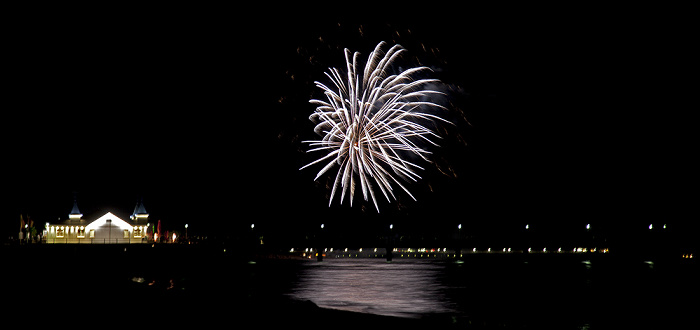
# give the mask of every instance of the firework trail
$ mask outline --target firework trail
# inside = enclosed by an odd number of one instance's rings
[[[386,71],[405,49],[399,45],[394,45],[386,53],[381,49],[386,43],[380,42],[369,56],[363,71],[358,66],[359,52],[352,54],[348,49],[344,50],[347,69],[346,76],[334,67],[324,74],[332,81],[331,87],[315,80],[315,85],[325,92],[326,100],[313,99],[309,102],[318,106],[308,119],[316,124],[314,131],[324,138],[320,140],[302,141],[313,148],[306,152],[325,151],[326,155],[304,166],[300,170],[318,163],[327,162],[317,175],[314,181],[335,166],[339,166],[333,185],[329,201],[329,207],[337,190],[341,188],[340,204],[348,191],[351,207],[358,180],[366,202],[370,196],[378,212],[376,187],[390,203],[394,196],[394,183],[415,200],[413,196],[397,177],[405,181],[416,181],[421,178],[415,171],[424,169],[420,166],[407,160],[415,155],[428,162],[429,151],[419,146],[422,141],[437,146],[431,139],[440,137],[424,125],[437,120],[450,123],[437,116],[424,112],[431,108],[447,108],[429,101],[432,94],[445,94],[438,91],[426,89],[426,85],[438,83],[439,79],[414,79],[418,75],[431,70],[426,67],[409,68],[397,74],[390,74]]]

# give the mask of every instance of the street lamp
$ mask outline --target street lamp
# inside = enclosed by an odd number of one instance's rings
[[[188,237],[188,224],[184,224],[186,225],[184,226],[186,231],[186,236],[185,238],[187,241]]]
[[[316,250],[317,261],[319,262],[323,261],[323,253],[327,250],[321,246],[325,244],[325,239],[323,230],[325,226],[323,223],[320,226],[320,232],[318,233],[318,237],[316,241],[318,247]]]
[[[590,224],[587,224],[586,227],[587,230],[590,230],[590,226],[591,228]]]
[[[393,224],[390,224],[389,227],[390,231],[387,236],[386,239],[386,261],[388,262],[392,262],[393,258],[393,251],[395,240],[394,242]]]

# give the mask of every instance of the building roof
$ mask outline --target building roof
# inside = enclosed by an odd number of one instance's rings
[[[136,225],[136,222],[132,221],[129,216],[124,214],[124,213],[112,210],[98,210],[94,212],[90,212],[79,219],[74,218],[60,221],[56,223],[50,223],[55,225],[74,226],[87,226],[109,214],[109,218],[117,219],[121,221],[130,225]],[[106,220],[106,218],[102,220]]]
[[[70,215],[82,215],[79,209],[77,204],[77,200],[74,200],[74,204],[72,209]]]
[[[143,200],[139,200],[141,201],[138,201],[134,209],[133,216],[138,215],[147,215],[148,213],[145,208],[144,203],[143,205]]]
[[[119,227],[121,229],[129,229],[133,226],[128,220],[124,220],[118,217],[111,212],[107,212],[102,216],[92,221],[86,226],[85,230],[95,229],[100,226],[104,225],[109,219],[113,226]]]

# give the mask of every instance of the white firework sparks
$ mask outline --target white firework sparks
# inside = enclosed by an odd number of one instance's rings
[[[310,103],[318,105],[309,119],[317,124],[314,131],[321,136],[321,140],[303,141],[313,148],[306,152],[325,151],[327,155],[306,165],[302,169],[315,164],[328,161],[318,173],[314,181],[335,166],[339,166],[329,200],[329,207],[338,188],[342,189],[340,200],[341,205],[348,190],[351,207],[357,182],[359,181],[365,202],[370,197],[379,213],[375,188],[379,189],[389,203],[395,198],[393,184],[403,189],[411,198],[416,199],[397,178],[414,181],[421,178],[416,172],[421,166],[407,160],[415,155],[428,162],[429,151],[419,146],[424,141],[437,146],[431,139],[440,137],[424,125],[434,120],[447,121],[437,116],[424,112],[431,108],[446,108],[435,103],[427,101],[432,94],[444,94],[438,91],[426,89],[426,85],[438,83],[439,79],[414,79],[417,75],[431,70],[427,67],[414,67],[392,75],[386,71],[404,49],[399,45],[392,46],[385,54],[382,49],[385,43],[381,41],[369,56],[363,71],[358,71],[358,51],[353,54],[345,48],[347,72],[346,78],[334,67],[324,74],[334,83],[330,87],[316,80],[315,85],[323,90],[327,100],[310,99]]]

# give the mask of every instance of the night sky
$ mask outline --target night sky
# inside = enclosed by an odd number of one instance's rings
[[[650,10],[564,8],[560,10],[455,8],[436,7],[431,10],[369,17],[313,13],[299,14],[268,14],[264,8],[241,13],[240,8],[190,11],[186,8],[97,10],[67,8],[22,11],[10,25],[5,43],[5,96],[1,137],[3,169],[1,212],[3,238],[15,233],[22,213],[41,223],[67,217],[75,193],[83,214],[114,209],[128,215],[141,197],[152,218],[178,229],[184,223],[210,234],[245,228],[254,223],[261,228],[317,227],[319,223],[348,227],[377,226],[392,223],[414,228],[429,226],[491,228],[535,223],[557,228],[588,223],[617,228],[660,222],[696,229],[697,133],[690,115],[696,110],[683,101],[690,95],[690,61],[689,22]],[[449,111],[442,115],[455,124],[441,131],[444,137],[418,183],[408,185],[418,202],[401,193],[397,202],[380,202],[380,214],[358,194],[353,207],[335,202],[328,208],[330,175],[312,181],[321,166],[298,171],[321,154],[307,154],[303,140],[316,138],[308,117],[315,108],[307,100],[323,95],[313,84],[330,67],[344,68],[343,48],[361,52],[362,61],[381,40],[402,45],[408,50],[398,64],[430,66],[449,92]]]

